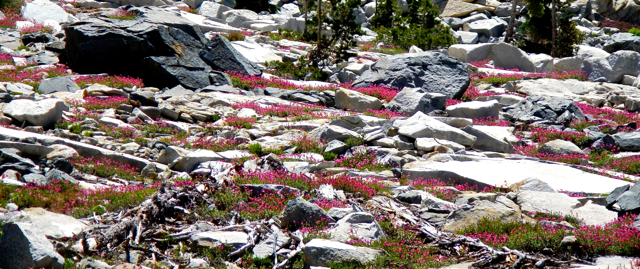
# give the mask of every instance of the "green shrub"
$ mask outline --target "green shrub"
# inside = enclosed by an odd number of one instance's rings
[[[640,36],[640,29],[633,27],[635,28],[630,29],[629,32],[629,33],[633,34],[637,36]]]
[[[334,153],[330,152],[323,152],[322,154],[325,161],[332,161],[337,158],[338,155]]]
[[[384,26],[384,24],[389,24],[387,19],[380,18],[377,22],[382,25],[374,30],[378,33],[377,41],[397,45],[404,48],[408,48],[413,45],[425,50],[429,50],[447,47],[452,44],[456,43],[450,32],[450,28],[444,25],[438,20],[439,12],[436,6],[429,0],[409,0],[409,11],[405,16],[400,9],[396,9],[391,26]],[[389,9],[386,5],[393,5],[393,3],[384,2],[384,9],[379,9],[377,13],[387,14]]]
[[[249,145],[248,150],[252,153],[258,156],[262,156],[263,155],[263,151],[262,147],[259,143],[256,143]]]

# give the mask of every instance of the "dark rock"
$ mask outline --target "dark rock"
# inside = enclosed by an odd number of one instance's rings
[[[206,48],[200,52],[200,57],[214,69],[241,73],[245,75],[261,75],[262,72],[257,65],[247,59],[235,49],[227,39],[220,35],[215,35],[206,46]]]
[[[425,114],[435,110],[442,110],[446,108],[446,104],[447,96],[439,93],[430,93],[421,88],[405,88],[401,91],[400,91],[386,107],[389,110],[403,113],[410,116],[419,111],[423,112]]]
[[[50,51],[58,53],[62,53],[65,49],[66,43],[63,41],[55,41],[50,43],[49,42],[46,46],[45,44],[45,49]]]
[[[230,85],[221,85],[219,86],[212,85],[199,89],[195,91],[196,93],[205,92],[220,92],[225,93],[240,94],[240,90]]]
[[[621,132],[623,133],[618,133],[612,136],[614,137],[615,142],[620,149],[620,150],[625,151],[640,151],[640,132]]]
[[[285,185],[271,184],[244,184],[240,186],[247,190],[251,196],[261,196],[264,192],[293,193],[298,193],[301,191],[296,188],[290,187]]]
[[[21,39],[23,44],[36,43],[48,43],[55,40],[55,39],[51,34],[47,33],[31,33],[29,34],[25,34],[21,35]]]
[[[631,213],[638,213],[640,210],[640,184],[635,184],[627,191],[623,193],[616,199],[616,203],[620,209],[620,213],[630,212]]]
[[[288,202],[282,214],[281,223],[283,227],[288,227],[292,229],[296,229],[303,226],[309,225],[313,226],[320,222],[326,221],[329,222],[333,220],[324,210],[317,205],[309,202],[301,197],[297,197],[297,198]]]
[[[134,101],[139,102],[141,106],[149,106],[156,107],[158,106],[158,102],[155,98],[155,93],[150,91],[135,91],[130,94],[130,99]]]
[[[349,148],[350,147],[343,142],[338,140],[332,140],[328,143],[327,144],[325,150],[325,152],[329,152],[337,154],[342,154],[348,150]]]
[[[615,188],[606,198],[607,207],[608,206],[610,206],[617,201],[617,200],[624,192],[628,191],[631,186],[632,185],[625,185]]]
[[[159,108],[154,106],[141,106],[139,109],[143,112],[148,116],[154,120],[157,120],[160,116],[161,113]]]
[[[366,87],[370,85],[378,84],[395,87],[400,89],[406,87],[422,88],[425,92],[432,93],[440,93],[445,95],[449,98],[460,98],[464,93],[470,83],[470,79],[466,64],[457,59],[438,52],[424,52],[418,53],[398,54],[381,59],[371,66],[371,68],[363,73],[362,76],[353,83],[353,87]]]
[[[9,93],[0,93],[0,102],[4,103],[8,103],[12,101],[13,99],[12,95]]]
[[[77,85],[74,80],[69,77],[56,77],[54,78],[46,79],[42,81],[38,87],[38,90],[43,92],[44,94],[48,94],[56,92],[75,92],[81,89]]]
[[[70,182],[76,184],[79,182],[68,174],[64,172],[57,169],[52,169],[46,172],[45,176],[48,182],[50,182],[55,179],[56,180],[62,180]]]
[[[225,38],[220,36],[211,41],[206,39],[197,25],[176,13],[154,7],[131,8],[129,12],[137,12],[140,16],[134,20],[113,20],[106,18],[92,18],[71,24],[66,29],[66,45],[64,59],[74,71],[82,73],[110,73],[128,75],[142,78],[146,85],[158,87],[172,87],[178,85],[194,89],[212,85],[211,71],[215,70],[240,72],[245,74],[260,75],[261,71],[233,48]],[[219,73],[214,73],[215,82],[220,84]]]
[[[612,53],[621,50],[629,50],[633,51],[640,52],[640,37],[630,33],[619,33],[611,35],[610,39],[605,43],[602,49],[610,53]]]
[[[24,223],[5,223],[2,227],[3,236],[0,239],[0,268],[9,269],[38,268],[45,268],[62,269],[65,262],[63,257],[55,251],[53,244],[46,238],[45,234],[40,231],[33,229],[30,224]]]
[[[27,174],[23,176],[22,180],[25,182],[29,183],[33,183],[39,185],[45,185],[49,183],[45,176],[41,175],[42,174],[30,173],[32,174]]]
[[[232,83],[231,79],[229,75],[223,72],[219,71],[210,71],[210,78],[212,85],[220,86],[225,85],[232,85]]]
[[[418,204],[422,203],[422,196],[421,192],[423,192],[424,191],[415,190],[411,190],[398,195],[397,199],[403,202],[409,203],[412,204]]]
[[[528,123],[545,120],[551,122],[555,122],[561,119],[565,122],[569,122],[575,119],[580,120],[586,120],[585,116],[579,107],[571,100],[558,97],[530,96],[515,104],[504,108],[505,116],[508,119],[512,121],[519,121]],[[566,111],[569,114],[561,117]]]
[[[68,174],[71,174],[73,171],[73,165],[67,159],[61,158],[56,158],[52,160],[52,167]]]
[[[264,91],[265,95],[272,96],[279,98],[283,95],[289,91],[286,90],[277,88],[267,87],[268,88],[264,88]]]

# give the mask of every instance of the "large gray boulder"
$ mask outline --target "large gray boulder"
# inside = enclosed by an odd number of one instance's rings
[[[476,141],[471,148],[484,151],[490,151],[506,153],[514,153],[514,144],[518,143],[518,140],[513,133],[514,129],[513,127],[494,126],[484,126],[476,125],[474,126],[468,126],[461,128],[461,130],[476,137]]]
[[[47,211],[41,208],[27,208],[21,211],[10,212],[0,216],[0,221],[3,223],[25,223],[31,225],[31,227],[43,233],[48,238],[56,240],[62,240],[65,238],[69,239],[80,234],[87,225],[83,222],[72,217]]]
[[[136,12],[139,16],[134,20],[114,20],[104,17],[90,18],[70,25],[66,29],[66,48],[63,57],[73,70],[80,73],[109,73],[126,75],[142,78],[147,86],[171,88],[178,85],[193,89],[205,87],[215,82],[215,77],[211,75],[212,70],[239,72],[248,75],[258,75],[262,72],[252,63],[234,49],[223,37],[219,36],[210,41],[204,36],[198,25],[176,13],[153,7],[130,8],[128,12]]]
[[[503,196],[498,196],[493,200],[478,199],[469,203],[468,206],[464,206],[457,209],[446,217],[446,224],[441,228],[445,231],[455,232],[465,227],[476,225],[481,219],[500,219],[504,222],[520,222],[525,219],[519,207],[512,201]]]
[[[5,115],[9,116],[19,121],[26,121],[30,124],[37,126],[52,127],[60,118],[61,120],[63,111],[68,111],[69,109],[65,102],[59,99],[47,99],[39,101],[35,101],[23,99],[18,99],[10,102],[9,104],[5,105],[2,111]]]
[[[511,106],[504,108],[505,116],[508,119],[512,121],[531,122],[546,120],[553,122],[569,122],[573,120],[585,120],[586,118],[580,108],[572,101],[564,98],[558,97],[528,96],[528,97]]]
[[[636,1],[630,0],[613,1],[607,0],[595,0],[587,2],[593,6],[593,10],[606,18],[612,20],[616,20],[623,21],[636,24],[640,24],[640,5]]]
[[[345,216],[337,222],[335,227],[329,231],[330,235],[330,239],[345,243],[354,237],[366,241],[378,240],[385,237],[385,234],[382,229],[374,219],[374,216],[365,212],[354,212],[356,213],[351,213]]]
[[[313,139],[320,140],[329,141],[334,140],[345,141],[350,138],[356,137],[360,137],[358,133],[337,125],[325,124],[309,132],[308,136]]]
[[[487,37],[497,37],[501,36],[507,26],[493,19],[485,19],[483,20],[474,21],[463,27],[468,31],[477,33],[483,35]]]
[[[585,153],[576,145],[572,142],[558,139],[551,141],[547,142],[540,146],[539,152],[544,153],[555,155],[562,155],[579,154],[584,155]]]
[[[199,14],[209,18],[220,19],[222,19],[224,12],[228,11],[233,9],[218,3],[211,1],[204,1],[200,6],[198,9]]]
[[[419,111],[424,113],[428,113],[435,110],[441,110],[445,109],[446,105],[447,96],[439,93],[430,93],[420,88],[414,88],[404,87],[386,106],[387,109],[393,111],[402,113],[406,115],[410,116]]]
[[[413,138],[429,137],[447,140],[466,146],[472,146],[476,140],[476,137],[464,132],[459,129],[446,124],[433,118],[428,116],[421,112],[417,112],[415,115],[403,120],[397,120],[393,122],[393,127],[396,128],[399,134]]]
[[[42,81],[38,87],[38,90],[43,92],[44,94],[48,94],[56,92],[75,92],[81,89],[77,85],[74,80],[69,77],[56,77],[54,78],[46,79]]]
[[[536,212],[555,213],[562,215],[570,215],[573,209],[577,208],[581,205],[580,201],[576,198],[571,197],[566,194],[562,193],[539,192],[533,191],[519,191],[516,196],[515,201],[524,213]]]
[[[622,132],[614,135],[613,136],[614,139],[617,145],[620,149],[620,150],[627,151],[640,151],[640,132]]]
[[[475,119],[484,118],[490,118],[497,119],[499,116],[500,106],[499,102],[495,100],[489,101],[479,101],[465,102],[447,107],[446,106],[446,111],[449,116],[454,117],[458,117]]]
[[[492,53],[494,62],[494,66],[506,69],[518,69],[522,71],[529,72],[536,72],[536,66],[526,53],[520,49],[516,47],[506,43],[499,43],[493,46],[493,51]]]
[[[605,58],[586,58],[583,64],[583,69],[591,81],[609,82],[618,83],[622,81],[624,75],[636,76],[640,74],[640,53],[633,51],[624,50],[622,51],[617,51]]]
[[[327,266],[331,263],[345,263],[354,262],[364,264],[372,262],[379,256],[384,255],[384,251],[378,249],[363,247],[358,247],[339,242],[323,239],[313,239],[305,245],[304,251],[304,262],[306,266]]]
[[[493,49],[496,44],[492,43],[485,43],[481,44],[456,44],[452,45],[448,48],[448,52],[449,56],[456,58],[464,62],[469,62],[480,61],[490,59]]]
[[[317,205],[309,202],[301,197],[297,197],[297,198],[289,201],[286,206],[282,214],[281,223],[283,227],[298,228],[307,225],[315,225],[321,222],[328,222],[333,220],[324,210]]]
[[[399,54],[387,57],[379,60],[375,64],[353,83],[353,87],[365,87],[378,84],[399,88],[408,87],[418,87],[429,93],[440,93],[445,95],[449,98],[460,98],[464,93],[470,82],[470,79],[466,65],[458,60],[438,52],[424,52],[420,53],[415,53]]]
[[[45,20],[51,20],[55,21],[59,23],[64,23],[76,21],[77,19],[70,14],[69,14],[59,5],[48,0],[37,0],[25,4],[22,10],[22,15],[25,19],[33,21],[37,23],[41,24],[45,22]]]
[[[52,243],[47,239],[45,235],[36,228],[29,224],[25,223],[4,223],[2,227],[3,236],[0,239],[0,268],[7,269],[42,268],[53,269],[62,269],[65,262],[63,257],[56,252]]]
[[[633,51],[640,52],[640,37],[630,33],[617,33],[612,35],[611,34],[611,39],[607,40],[602,49],[610,53],[613,53],[620,50],[629,50]]]
[[[377,110],[382,107],[382,102],[378,98],[361,93],[356,91],[345,89],[338,89],[335,94],[335,105],[337,108],[344,109],[357,112],[363,112],[368,109]]]

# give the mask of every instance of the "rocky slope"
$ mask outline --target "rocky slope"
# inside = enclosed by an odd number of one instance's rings
[[[375,11],[375,2],[363,1],[356,14],[366,34],[358,38],[357,57],[321,68],[328,81],[313,81],[288,69],[274,67],[272,61],[294,62],[314,48],[312,44],[282,38],[280,28],[301,32],[305,25],[298,3],[278,2],[278,14],[263,14],[230,8],[231,2],[140,0],[54,2],[38,0],[5,10],[0,26],[0,202],[0,268],[494,268],[636,268],[640,238],[640,185],[633,185],[640,174],[640,115],[640,38],[611,27],[602,17],[638,23],[638,7],[633,1],[619,2],[577,1],[570,7],[587,38],[575,57],[563,58],[527,53],[502,41],[512,3],[493,1],[439,1],[442,22],[450,26],[458,43],[444,50],[426,52],[414,47],[407,51],[382,44],[372,44],[376,34],[369,29],[369,19]]]

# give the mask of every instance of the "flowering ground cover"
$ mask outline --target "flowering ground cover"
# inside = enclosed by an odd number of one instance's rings
[[[389,164],[380,161],[375,157],[377,156],[376,152],[369,152],[365,149],[363,150],[357,150],[353,155],[349,156],[342,156],[335,159],[336,165],[337,166],[349,168],[355,168],[359,170],[368,171],[382,171],[391,169],[393,166]]]
[[[150,195],[156,191],[157,186],[149,186],[137,185],[104,187],[95,189],[82,189],[76,184],[61,180],[54,179],[50,184],[44,185],[38,185],[33,183],[29,183],[23,186],[17,186],[0,184],[0,200],[13,203],[22,208],[33,207],[41,207],[54,212],[67,214],[77,217],[85,217],[91,215],[92,213],[101,214],[107,211],[116,211],[133,207],[138,205]]]
[[[113,76],[83,76],[75,79],[76,84],[81,88],[83,88],[91,84],[100,84],[108,86],[113,88],[117,88],[122,89],[135,87],[140,88],[144,87],[142,79],[129,77],[130,76],[121,76],[115,75]]]

